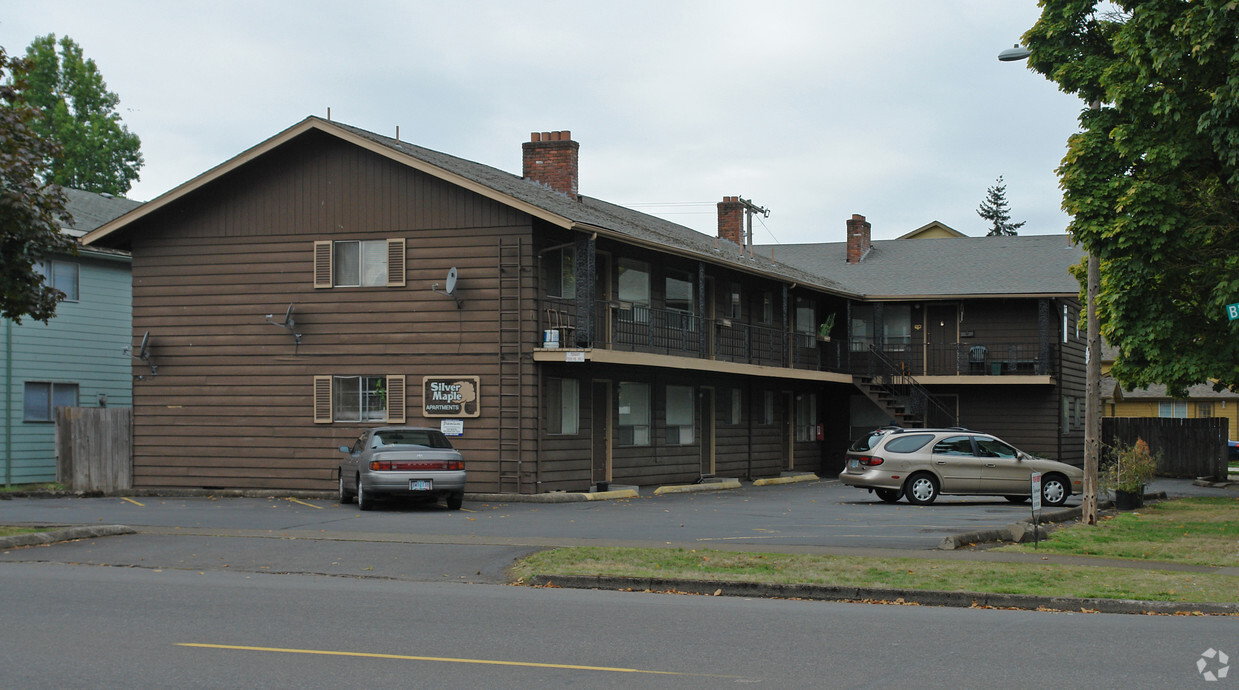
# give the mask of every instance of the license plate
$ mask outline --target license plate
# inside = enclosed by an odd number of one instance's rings
[[[426,479],[421,480],[410,480],[410,491],[428,491],[433,489],[432,480]]]
[[[859,461],[855,459],[854,459],[850,461],[850,467],[854,469],[859,467]]]

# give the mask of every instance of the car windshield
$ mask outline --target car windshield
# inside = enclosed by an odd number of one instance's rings
[[[418,446],[447,449],[452,447],[446,437],[439,431],[431,429],[395,429],[391,430],[380,430],[375,432],[372,439],[371,447],[406,446]]]

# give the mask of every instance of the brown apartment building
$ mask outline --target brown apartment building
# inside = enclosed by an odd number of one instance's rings
[[[758,478],[790,471],[835,472],[850,434],[871,423],[962,424],[997,433],[1028,451],[1071,461],[1079,456],[1071,415],[1083,394],[1081,344],[1072,334],[1076,289],[1016,260],[1024,244],[978,246],[989,237],[907,241],[890,249],[868,239],[868,223],[855,216],[854,262],[848,263],[847,243],[815,245],[795,262],[745,242],[741,199],[722,197],[717,238],[578,193],[578,145],[567,132],[534,133],[523,145],[524,170],[517,175],[313,116],[89,234],[84,242],[133,252],[133,341],[146,340],[151,361],[134,365],[134,486],[323,489],[334,488],[338,451],[368,425],[407,424],[444,428],[467,457],[471,492],[584,491],[601,482],[647,485],[716,476]],[[870,282],[959,250],[1004,263],[954,289],[924,266],[925,290],[900,281],[876,291]],[[1045,247],[1035,262],[1056,261],[1064,275],[1073,258]],[[937,251],[938,242],[979,243]]]

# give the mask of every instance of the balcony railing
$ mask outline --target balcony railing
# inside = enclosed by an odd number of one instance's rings
[[[685,311],[652,308],[647,306],[614,301],[597,301],[593,313],[593,339],[585,339],[574,300],[544,298],[541,312],[542,330],[556,330],[561,347],[587,347],[666,354],[752,364],[813,370],[828,369],[842,371],[843,360],[841,343],[820,342],[812,335],[785,332],[767,325],[747,323],[732,319],[707,319]]]
[[[885,359],[893,363],[901,371],[914,376],[968,376],[1055,375],[1056,344],[1041,345],[1034,343],[1013,344],[1009,343],[989,343],[974,340],[966,343],[941,345],[903,344],[886,344],[875,348]],[[859,374],[868,374],[871,367],[869,347],[876,347],[864,339],[852,339],[849,349],[850,371]]]

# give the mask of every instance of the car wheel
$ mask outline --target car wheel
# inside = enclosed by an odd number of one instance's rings
[[[351,503],[353,499],[353,495],[346,490],[345,481],[341,472],[339,479],[339,487],[338,491],[339,495],[339,504],[346,504]]]
[[[938,498],[939,488],[936,478],[932,475],[927,473],[918,473],[909,478],[904,487],[904,494],[908,501],[915,505],[930,505]]]
[[[374,504],[373,498],[365,491],[364,486],[359,477],[357,483],[357,490],[356,497],[358,506],[360,510],[365,511],[373,510]]]
[[[1017,504],[1026,503],[1030,497],[1026,496],[1008,495],[1003,497],[1008,501]]]
[[[464,494],[463,492],[457,492],[446,495],[446,505],[449,510],[458,510],[462,507]]]
[[[1042,498],[1044,504],[1055,507],[1063,505],[1070,494],[1070,489],[1066,479],[1059,475],[1051,475],[1042,479]]]
[[[875,492],[879,499],[887,503],[894,503],[898,502],[901,496],[899,490],[889,489],[875,489]]]

